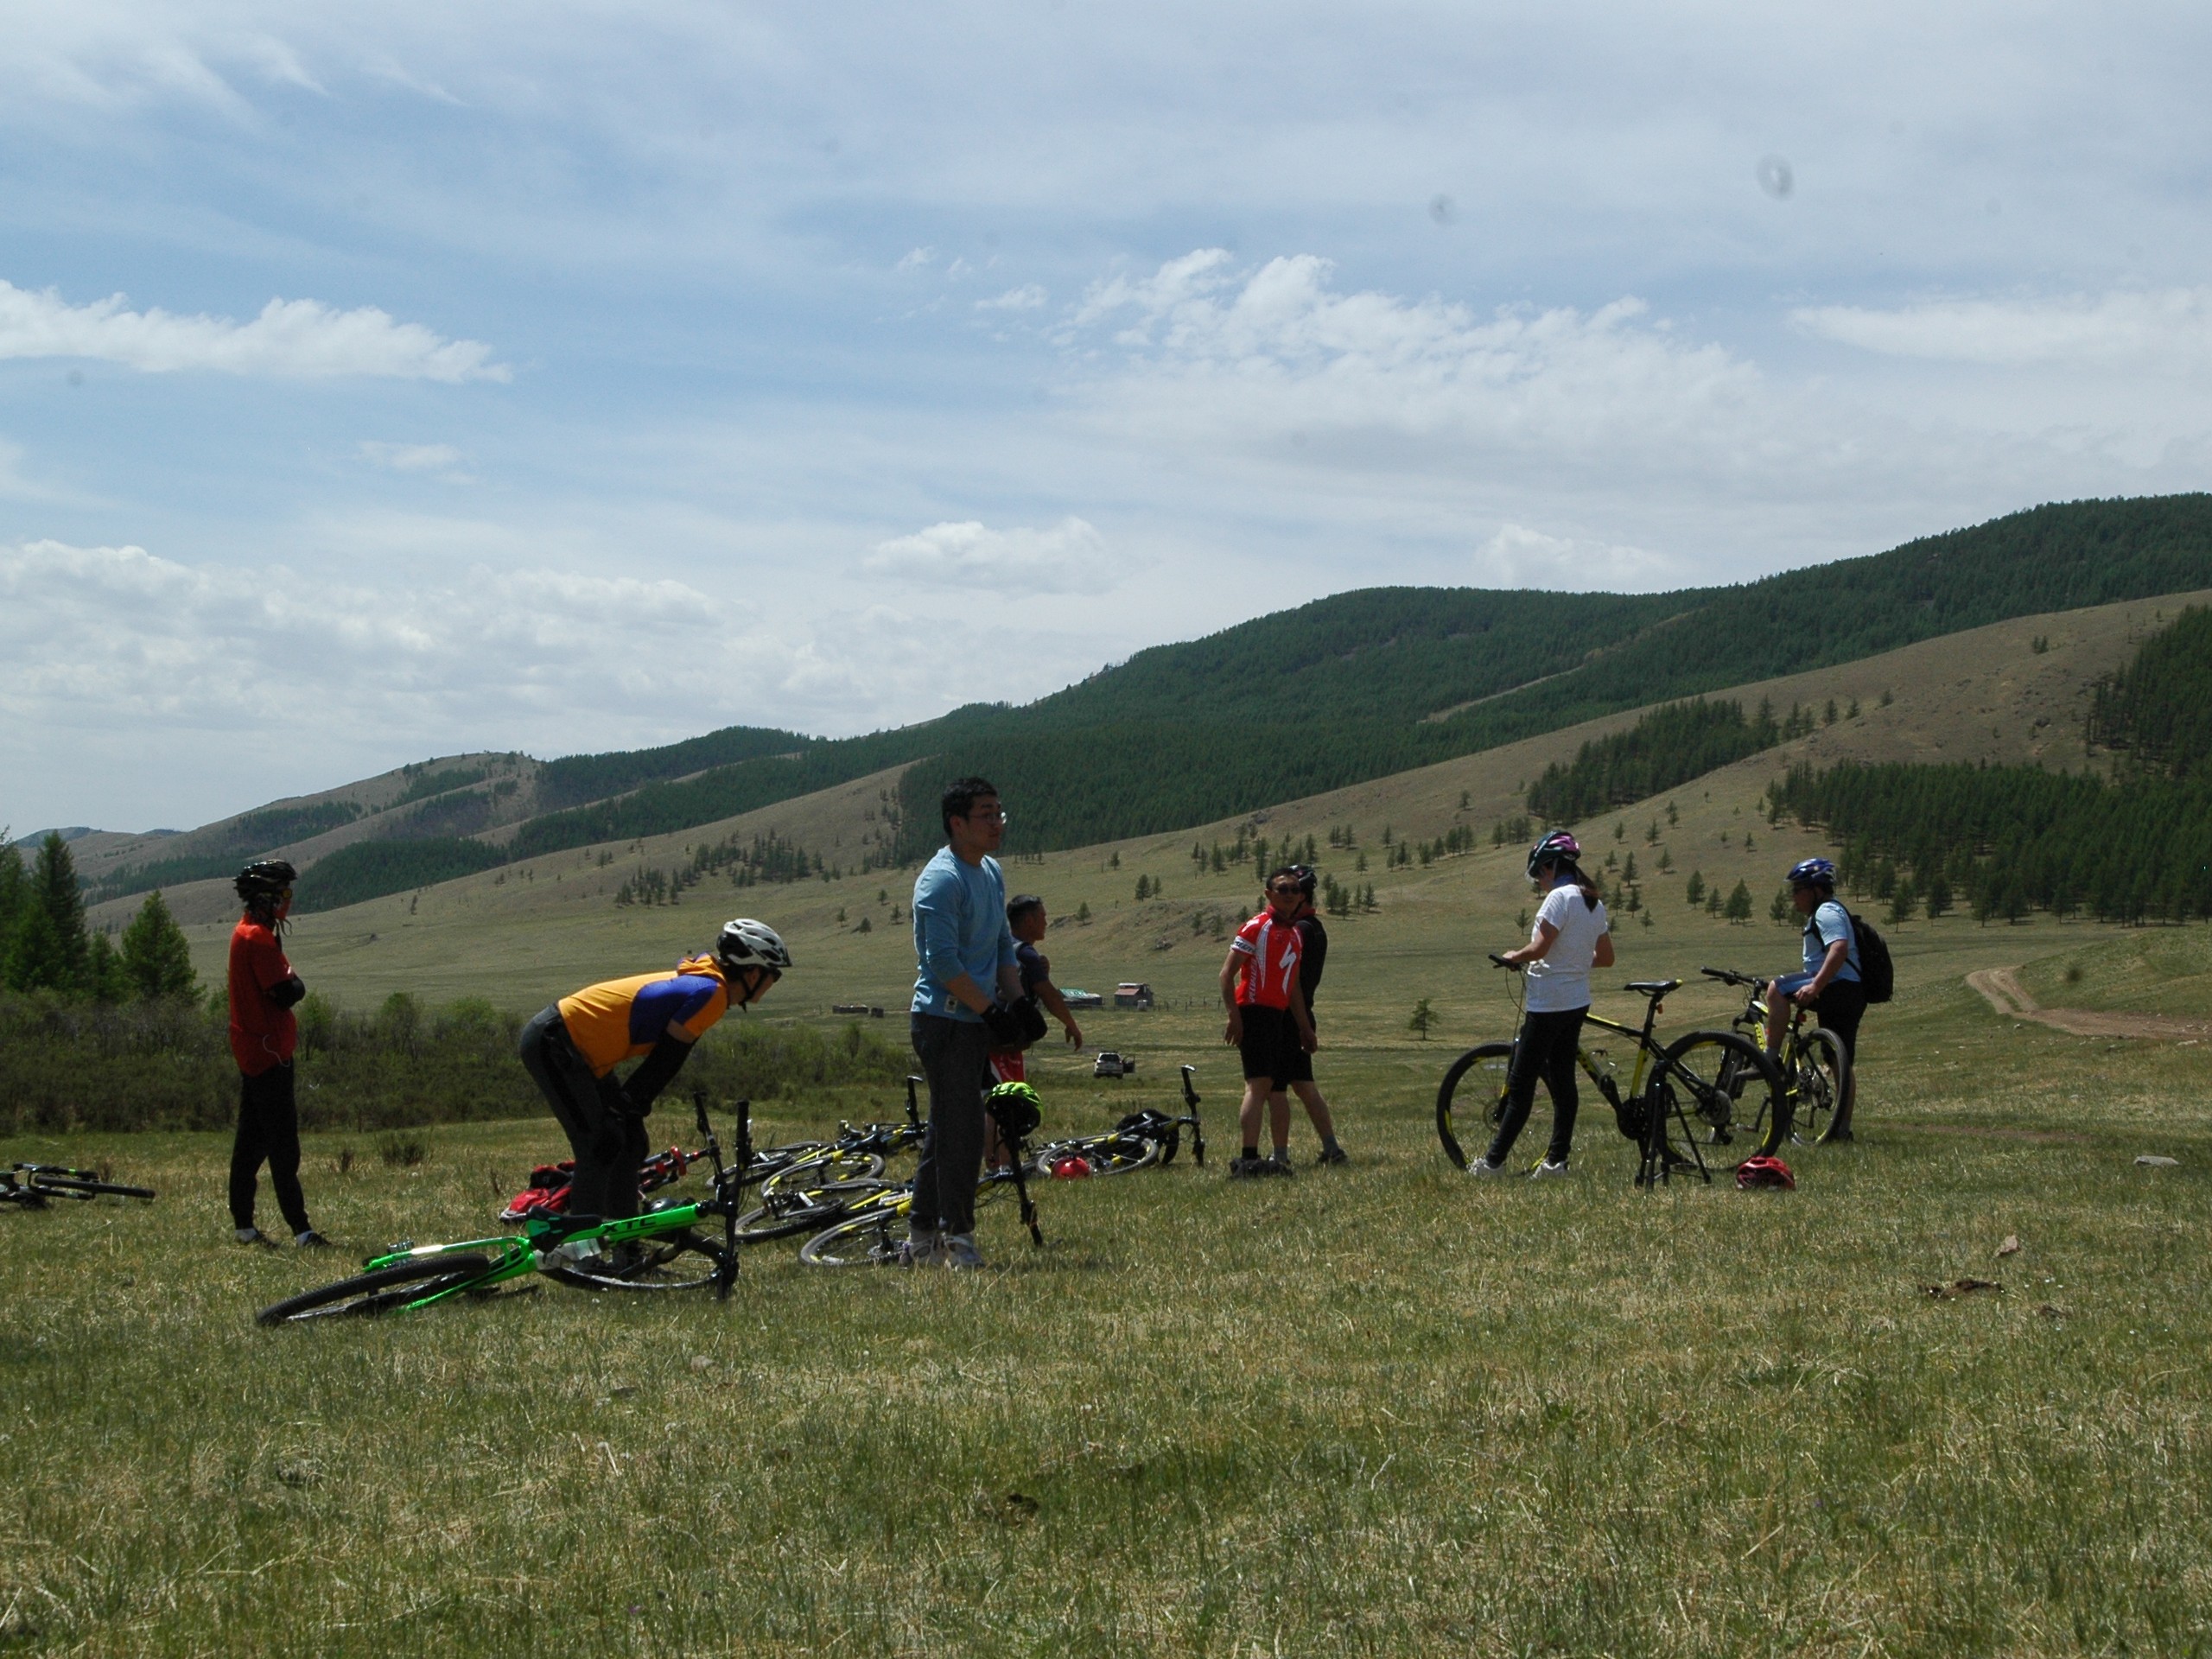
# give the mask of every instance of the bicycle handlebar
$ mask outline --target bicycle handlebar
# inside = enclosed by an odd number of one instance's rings
[[[1708,967],[1700,967],[1700,974],[1732,986],[1756,988],[1765,982],[1762,977],[1745,975],[1734,970]]]

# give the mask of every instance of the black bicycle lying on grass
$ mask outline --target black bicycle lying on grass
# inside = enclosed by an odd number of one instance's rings
[[[748,1102],[736,1103],[736,1163],[726,1166],[702,1091],[694,1097],[696,1122],[713,1173],[712,1197],[683,1204],[662,1200],[636,1217],[610,1220],[588,1215],[532,1217],[520,1234],[424,1246],[402,1244],[365,1262],[362,1273],[284,1300],[259,1312],[258,1323],[273,1325],[335,1315],[363,1315],[416,1309],[457,1297],[480,1297],[516,1279],[538,1273],[578,1287],[613,1292],[712,1288],[726,1298],[737,1274],[736,1217],[751,1157]],[[718,1221],[721,1237],[708,1229]]]
[[[1613,1110],[1620,1132],[1639,1146],[1638,1186],[1668,1181],[1675,1170],[1692,1170],[1709,1184],[1713,1173],[1706,1154],[1730,1169],[1751,1154],[1771,1154],[1789,1132],[1789,1098],[1778,1071],[1757,1045],[1733,1031],[1694,1031],[1664,1046],[1652,1034],[1665,997],[1682,983],[1678,980],[1631,982],[1623,988],[1648,999],[1641,1028],[1590,1014],[1583,1025],[1624,1036],[1636,1046],[1636,1062],[1624,1090],[1604,1048],[1579,1047],[1575,1061]],[[1465,1052],[1450,1066],[1440,1084],[1436,1102],[1437,1131],[1447,1157],[1463,1170],[1469,1161],[1457,1135],[1462,1120],[1478,1133],[1494,1128],[1503,1120],[1514,1042],[1491,1042]]]
[[[1200,1098],[1193,1087],[1195,1067],[1187,1064],[1179,1067],[1185,1113],[1177,1116],[1150,1108],[1126,1116],[1111,1131],[1052,1141],[1036,1150],[1030,1166],[1039,1175],[1060,1176],[1074,1173],[1110,1175],[1172,1163],[1179,1153],[1183,1128],[1191,1129],[1193,1162],[1205,1166],[1205,1148],[1199,1112]],[[1070,1168],[1071,1159],[1085,1166],[1080,1172]]]
[[[99,1172],[54,1166],[18,1162],[0,1175],[0,1204],[10,1204],[27,1208],[44,1208],[49,1199],[60,1198],[89,1201],[104,1195],[150,1201],[157,1196],[152,1189],[113,1182]]]

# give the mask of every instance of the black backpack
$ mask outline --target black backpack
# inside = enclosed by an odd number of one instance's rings
[[[1888,946],[1873,927],[1855,913],[1847,912],[1858,949],[1860,981],[1869,1004],[1885,1003],[1892,1000],[1895,984],[1893,962]]]

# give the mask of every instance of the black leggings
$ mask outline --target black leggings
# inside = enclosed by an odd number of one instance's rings
[[[296,1235],[310,1230],[298,1173],[302,1155],[298,1135],[294,1064],[287,1060],[256,1075],[242,1077],[239,1114],[229,1179],[229,1206],[236,1228],[253,1228],[258,1169],[264,1161],[269,1165],[272,1187],[282,1213]]]
[[[595,1077],[575,1047],[555,1004],[526,1023],[519,1044],[519,1058],[541,1090],[570,1142],[575,1166],[565,1210],[571,1216],[595,1215],[608,1220],[636,1216],[639,1207],[639,1174],[649,1142],[642,1118],[626,1110],[613,1077]]]
[[[1509,1066],[1506,1109],[1487,1157],[1493,1166],[1503,1163],[1529,1117],[1537,1081],[1544,1081],[1553,1103],[1553,1127],[1548,1160],[1564,1163],[1569,1156],[1579,1103],[1576,1058],[1580,1032],[1587,1007],[1566,1011],[1527,1013]]]

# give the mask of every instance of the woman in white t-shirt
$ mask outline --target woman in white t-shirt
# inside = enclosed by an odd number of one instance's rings
[[[1545,1158],[1529,1172],[1534,1179],[1566,1175],[1579,1102],[1575,1073],[1580,1030],[1590,1004],[1589,970],[1612,966],[1615,957],[1607,915],[1594,886],[1579,868],[1580,846],[1572,835],[1559,830],[1542,836],[1528,855],[1528,873],[1544,893],[1529,943],[1498,957],[1504,965],[1527,972],[1524,1019],[1509,1068],[1505,1110],[1487,1156],[1469,1164],[1470,1175],[1498,1175],[1530,1113],[1536,1083],[1545,1082],[1554,1111],[1550,1144]]]

